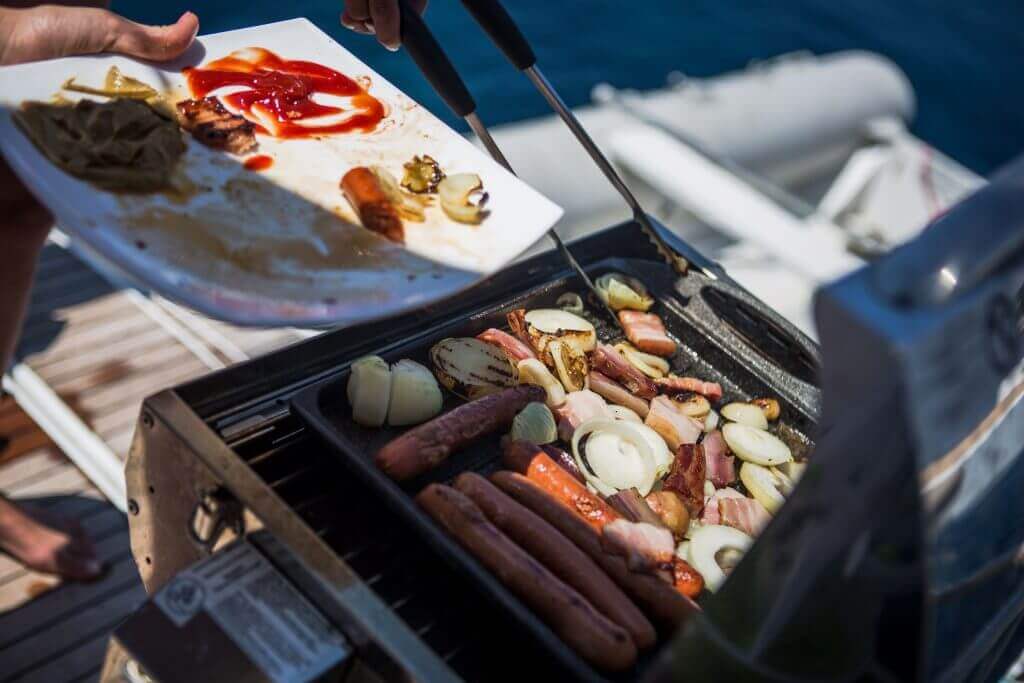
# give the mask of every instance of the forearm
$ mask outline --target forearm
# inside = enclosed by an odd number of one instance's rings
[[[0,269],[0,361],[5,372],[9,367],[23,321],[28,301],[37,259],[48,233],[48,228],[43,228],[36,223],[27,225],[25,230],[19,231],[13,226],[3,229],[3,258],[5,263]]]

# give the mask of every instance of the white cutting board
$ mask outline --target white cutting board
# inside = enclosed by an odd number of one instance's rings
[[[504,169],[392,85],[307,20],[293,20],[201,37],[185,56],[172,63],[156,65],[115,56],[77,57],[0,68],[0,151],[17,174],[52,212],[63,229],[159,293],[216,318],[247,325],[349,325],[414,309],[464,289],[504,266],[536,241],[560,218],[562,210]],[[27,100],[49,100],[71,76],[80,84],[100,86],[110,65],[171,95],[172,102],[190,97],[182,68],[202,65],[251,46],[265,48],[285,59],[314,61],[354,78],[369,78],[369,93],[385,104],[388,114],[372,133],[350,132],[317,139],[277,139],[258,134],[259,153],[274,157],[272,168],[262,172],[245,171],[241,158],[207,149],[189,138],[183,171],[202,191],[183,200],[161,195],[120,195],[101,191],[53,166],[14,125],[10,113]],[[478,172],[489,195],[489,216],[477,226],[450,221],[435,203],[423,223],[405,222],[406,246],[393,244],[362,228],[339,188],[340,177],[354,166],[382,165],[401,179],[403,164],[416,154],[430,154],[449,173]]]

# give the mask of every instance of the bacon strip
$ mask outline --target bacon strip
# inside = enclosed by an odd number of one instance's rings
[[[567,393],[565,403],[553,409],[558,422],[558,435],[565,442],[571,442],[573,433],[579,425],[588,420],[595,418],[611,417],[607,405],[600,395],[592,391],[584,389],[585,390]]]
[[[771,516],[760,502],[754,499],[745,497],[727,497],[718,501],[718,505],[722,524],[733,527],[751,536],[756,536],[771,521]]]
[[[717,489],[726,486],[736,481],[735,457],[731,455],[727,445],[718,429],[707,434],[701,442],[704,448],[706,463],[707,476]]]
[[[652,400],[644,423],[653,429],[662,437],[674,452],[682,444],[691,444],[696,442],[702,431],[702,424],[695,419],[683,414],[677,406],[668,397],[660,396]]]
[[[622,556],[627,560],[627,564],[632,571],[656,574],[671,582],[671,566],[674,555],[675,545],[673,536],[667,528],[643,522],[633,522],[623,519],[617,519],[604,526],[602,533],[602,544],[608,552]]]
[[[741,499],[746,497],[731,487],[726,487],[718,490],[706,500],[701,516],[701,522],[705,524],[719,525],[723,523],[721,515],[720,504],[723,500],[731,498]]]
[[[600,372],[593,370],[588,375],[590,389],[610,402],[614,404],[626,407],[634,411],[642,418],[646,417],[649,411],[649,405],[647,401],[638,397],[616,382]]]
[[[657,393],[657,387],[651,380],[639,370],[630,364],[611,346],[604,344],[599,344],[591,356],[593,369],[622,384],[630,392],[641,399],[652,399]]]
[[[620,322],[630,342],[641,351],[665,357],[672,356],[676,350],[676,343],[668,336],[662,320],[656,314],[627,310],[623,310],[618,313]]]
[[[706,397],[709,401],[716,402],[722,399],[723,393],[721,385],[714,382],[707,382],[691,377],[666,377],[654,379],[654,384],[664,393],[671,395],[686,393],[699,393]]]
[[[537,357],[532,348],[517,338],[503,331],[496,328],[490,328],[477,335],[477,339],[496,346],[502,349],[514,362]]]
[[[678,449],[669,473],[664,482],[664,488],[679,493],[692,518],[698,516],[704,506],[705,457],[703,447],[699,444],[682,444]]]

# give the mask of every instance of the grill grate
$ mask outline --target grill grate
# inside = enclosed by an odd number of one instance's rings
[[[449,570],[363,486],[325,448],[303,430],[294,417],[288,416],[276,423],[273,429],[234,447],[237,453],[298,514],[428,646],[465,680],[486,680],[493,676],[496,666],[500,666],[504,676],[537,676],[565,678],[565,673],[531,642],[531,638],[474,595],[472,590],[460,585]]]

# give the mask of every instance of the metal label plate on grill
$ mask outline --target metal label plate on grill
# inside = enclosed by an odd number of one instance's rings
[[[346,659],[351,651],[345,639],[274,567],[260,552],[247,542],[240,542],[177,575],[152,600],[178,629],[188,629],[198,615],[211,619],[220,629],[271,682],[282,683],[314,680]]]

